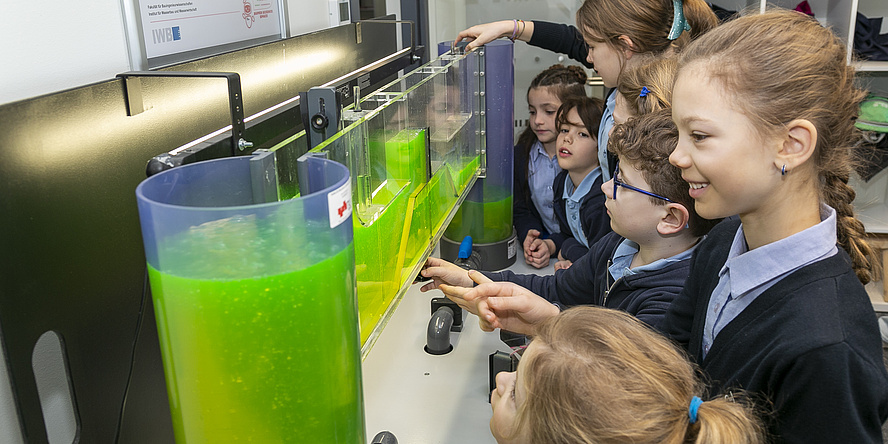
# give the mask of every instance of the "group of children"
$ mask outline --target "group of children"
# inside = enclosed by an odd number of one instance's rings
[[[852,148],[859,137],[853,125],[863,95],[847,62],[845,44],[813,18],[783,9],[742,16],[720,25],[704,1],[586,0],[577,13],[577,27],[538,22],[506,21],[479,25],[460,33],[457,40],[471,39],[470,48],[504,36],[561,52],[594,67],[612,92],[603,105],[577,92],[585,76],[559,65],[538,76],[527,93],[532,119],[516,150],[516,225],[524,237],[525,261],[541,268],[554,256],[562,260],[552,276],[469,271],[431,257],[421,274],[433,280],[421,289],[437,289],[477,316],[483,330],[503,329],[532,336],[516,373],[498,375],[490,429],[499,443],[684,442],[882,442],[881,426],[888,417],[888,381],[876,319],[863,285],[877,276],[876,253],[865,241],[863,224],[853,214]]]

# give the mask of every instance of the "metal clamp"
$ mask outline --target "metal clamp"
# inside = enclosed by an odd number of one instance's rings
[[[115,77],[123,79],[124,94],[128,115],[133,116],[145,111],[142,102],[140,77],[168,77],[191,78],[223,78],[227,79],[229,104],[232,128],[231,143],[231,156],[237,155],[239,151],[243,151],[254,144],[243,139],[245,129],[241,82],[239,74],[235,72],[192,72],[170,71],[132,71],[119,74]]]

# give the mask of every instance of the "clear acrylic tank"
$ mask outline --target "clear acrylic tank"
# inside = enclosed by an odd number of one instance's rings
[[[279,201],[254,198],[250,155],[195,163],[167,170],[143,181],[136,191],[176,442],[237,442],[365,443],[349,170],[339,163],[315,157],[302,158],[296,198]]]

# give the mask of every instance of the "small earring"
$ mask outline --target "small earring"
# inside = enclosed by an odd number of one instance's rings
[[[781,169],[781,175],[784,176],[786,175],[786,165],[784,164]]]

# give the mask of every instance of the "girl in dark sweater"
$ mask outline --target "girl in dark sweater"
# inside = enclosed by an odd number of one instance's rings
[[[698,213],[706,219],[739,215],[716,226],[695,251],[687,284],[668,310],[663,329],[685,347],[706,373],[713,391],[743,389],[773,405],[769,427],[775,441],[806,443],[882,442],[881,426],[888,416],[888,381],[875,314],[863,285],[874,278],[877,253],[866,243],[864,225],[855,217],[851,203],[856,193],[849,185],[852,149],[859,135],[853,124],[865,93],[856,87],[853,67],[848,66],[844,42],[814,19],[791,11],[776,11],[742,17],[714,29],[689,45],[680,56],[672,103],[680,139],[669,160],[681,169]]]
[[[537,268],[547,267],[551,256],[543,242],[561,231],[554,210],[553,187],[554,179],[562,171],[556,160],[556,141],[558,133],[556,126],[556,113],[563,102],[570,97],[582,97],[586,95],[584,86],[587,78],[585,71],[580,66],[566,66],[558,64],[546,69],[535,77],[528,88],[527,96],[529,117],[527,127],[521,134],[515,147],[513,218],[519,241],[522,245],[526,263]]]

